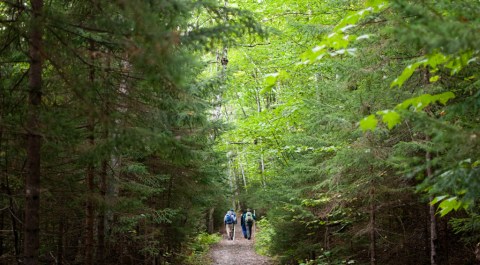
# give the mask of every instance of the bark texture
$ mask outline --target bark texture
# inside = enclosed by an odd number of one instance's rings
[[[27,123],[27,173],[25,181],[25,199],[26,197],[24,226],[25,228],[24,251],[24,265],[34,265],[38,264],[39,246],[39,220],[40,198],[40,164],[41,158],[40,154],[42,139],[40,133],[40,108],[42,96],[42,58],[41,54],[43,30],[42,16],[43,6],[43,0],[31,0],[31,23],[29,37],[29,41],[30,45],[29,50],[30,59],[29,80],[29,111]]]

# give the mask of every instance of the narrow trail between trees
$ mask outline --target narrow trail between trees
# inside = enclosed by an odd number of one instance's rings
[[[229,265],[233,264],[254,265],[273,265],[274,263],[267,257],[258,254],[254,252],[255,231],[251,240],[246,240],[243,236],[240,224],[235,225],[235,240],[228,240],[226,236],[224,231],[222,231],[223,238],[219,243],[212,247],[210,254],[213,261],[212,265]]]

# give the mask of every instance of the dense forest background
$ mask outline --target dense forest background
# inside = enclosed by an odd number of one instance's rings
[[[480,3],[475,0],[454,1],[310,0],[148,1],[0,0],[0,264],[208,264],[200,255],[210,235],[221,229],[223,214],[229,208],[256,208],[259,231],[255,237],[257,252],[275,257],[281,264],[478,264],[480,260],[480,220],[478,202],[480,191],[480,102],[479,61]]]

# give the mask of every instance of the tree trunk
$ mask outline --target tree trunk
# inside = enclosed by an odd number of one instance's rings
[[[437,245],[437,225],[435,213],[436,212],[435,205],[434,205],[430,203],[429,206],[430,224],[430,264],[432,265],[436,265],[437,263],[437,251],[436,253]],[[428,178],[432,178],[433,177],[432,170],[430,164],[431,159],[431,155],[429,151],[427,151],[426,155],[426,159],[427,167],[426,169]],[[433,200],[433,197],[430,197],[430,202]],[[429,137],[427,137],[427,141],[430,141]]]
[[[233,170],[232,160],[230,158],[226,158],[228,159],[228,169],[229,173],[228,174],[230,190],[232,194],[232,207],[235,208],[236,202],[235,193],[234,178],[232,174]]]
[[[85,233],[85,246],[84,265],[93,265],[94,239],[94,221],[95,217],[94,212],[94,202],[93,197],[95,189],[94,180],[95,174],[95,170],[93,158],[90,158],[87,165],[86,174],[86,179],[87,189],[88,193],[86,202]],[[88,133],[88,145],[93,149],[95,142],[94,129],[95,131],[95,121],[91,109],[88,115],[87,127]],[[95,81],[94,57],[93,54],[95,49],[95,45],[94,41],[90,41],[90,49],[92,65],[90,67],[89,80],[93,90]]]
[[[17,226],[17,221],[15,215],[16,212],[14,210],[13,201],[11,198],[10,203],[10,213],[12,225],[12,231],[14,239],[14,249],[15,257],[17,264],[20,264],[21,263],[20,258],[20,249],[19,251],[20,245],[20,241],[19,234]]]
[[[262,184],[264,189],[265,189],[267,185],[266,181],[265,172],[265,167],[263,153],[263,148],[261,148],[260,161],[260,169]]]
[[[433,197],[429,197],[429,205],[430,227],[430,265],[436,265],[437,263],[437,225],[435,214],[436,210],[434,205],[431,204]],[[431,165],[430,166],[431,158],[431,153],[427,150],[425,157],[426,159],[426,170],[427,178],[431,179],[433,177]],[[424,72],[424,83],[429,85],[430,73],[427,67]],[[427,134],[426,139],[427,143],[430,141],[430,137]]]
[[[255,96],[257,107],[257,111],[258,113],[262,112],[261,101],[260,95],[260,91],[257,89],[256,88],[256,92]]]
[[[5,228],[4,227],[4,212],[5,211],[1,210],[0,225],[0,229],[2,232]],[[0,237],[0,257],[3,256],[4,252],[4,247],[3,249],[4,243],[4,236]],[[1,126],[1,124],[0,126],[0,150],[4,150],[2,145],[3,141],[3,130]],[[8,178],[7,171],[7,163],[5,163],[5,178]],[[0,115],[0,124],[3,123],[1,121],[1,119],[2,117]],[[7,160],[7,156],[5,153],[5,160]],[[1,109],[0,111],[3,112]]]
[[[57,238],[57,261],[56,265],[63,265],[64,247],[64,219],[62,218],[59,223]]]
[[[4,211],[1,211],[0,218],[0,230],[3,231],[5,230],[4,223]],[[4,247],[3,249],[4,243],[4,237],[2,237],[4,236],[0,237],[0,257],[3,256],[4,252]]]
[[[329,233],[330,235],[329,226],[329,219],[327,215],[325,223],[325,234],[324,241],[325,251],[329,251],[330,249],[330,240]]]
[[[421,208],[421,212],[419,216],[422,216],[423,232],[423,234],[421,238],[424,240],[423,244],[423,248],[425,251],[424,255],[425,255],[423,259],[422,257],[422,262],[426,264],[429,259],[430,255],[430,240],[429,236],[430,230],[430,221],[429,206],[426,206]]]
[[[17,221],[16,212],[13,200],[13,195],[10,186],[7,168],[8,166],[8,161],[9,160],[5,159],[5,186],[7,194],[9,198],[9,209],[11,224],[13,237],[14,239],[14,251],[15,257],[17,264],[20,264],[20,253],[19,246],[20,242],[18,230],[17,225]]]
[[[27,172],[25,182],[25,214],[24,225],[25,229],[24,252],[24,265],[34,265],[38,264],[39,247],[40,244],[39,235],[40,187],[40,166],[41,158],[40,153],[42,141],[40,133],[40,110],[42,90],[42,60],[41,51],[42,47],[43,25],[42,20],[43,0],[31,0],[31,11],[32,9],[29,39],[30,46],[29,49],[30,58],[29,81],[29,109],[27,125]]]
[[[9,214],[11,222],[11,229],[14,240],[13,244],[16,263],[19,264],[20,262],[19,238],[17,226],[16,213],[13,201],[14,196],[13,195],[10,186],[8,167],[9,165],[8,160],[8,156],[6,153],[4,156],[4,169],[3,174],[4,172],[5,182],[4,187],[9,199],[9,206],[5,209],[8,209]],[[5,213],[2,209],[1,214],[1,219],[0,230],[4,231],[5,227]],[[6,252],[4,248],[4,237],[0,237],[0,257]],[[3,131],[0,127],[0,150],[7,150],[3,146]]]
[[[209,234],[213,234],[214,232],[214,216],[213,216],[215,208],[213,208],[213,207],[209,209],[208,216],[208,232]]]
[[[98,242],[96,264],[102,265],[105,264],[105,206],[106,197],[107,181],[107,174],[108,162],[105,158],[102,162],[100,176],[100,192],[101,198],[103,205],[99,208],[97,234],[98,232],[97,238]]]
[[[247,183],[244,169],[242,162],[240,161],[239,163],[241,171],[242,177],[244,188],[246,193],[248,193],[247,187]]]
[[[235,172],[235,160],[233,160],[231,164],[232,168],[232,173],[234,193],[235,194],[234,205],[234,209],[239,209],[241,208],[239,199],[240,197],[238,181],[237,176]]]
[[[435,208],[434,204],[429,206],[430,220],[430,257],[431,265],[436,265],[437,263],[436,261],[437,257],[436,248],[437,242],[437,240],[436,225],[437,227],[435,213]],[[433,199],[431,196],[430,201],[430,203]]]
[[[101,205],[98,207],[97,246],[97,251],[96,262],[100,265],[104,265],[106,261],[106,245],[105,241],[106,233],[106,228],[107,216],[106,218],[107,183],[109,162],[112,158],[112,156],[109,152],[102,160],[101,165],[101,170],[99,174],[100,179],[99,188]],[[103,88],[103,105],[102,114],[105,116],[102,123],[103,125],[103,141],[108,141],[109,135],[109,126],[111,117],[110,112],[110,98],[111,94],[107,88]],[[110,60],[112,56],[110,53],[107,53],[106,61],[106,65],[107,69],[111,69],[111,62]],[[95,59],[92,55],[92,61]]]
[[[475,256],[478,262],[479,260],[480,262],[480,242],[478,243],[477,244],[475,250]]]
[[[372,183],[372,186],[370,192],[370,201],[371,199],[370,206],[370,263],[371,265],[375,265],[376,263],[376,238],[375,234],[376,230],[376,221],[375,216],[376,212],[375,205],[375,188]]]
[[[90,161],[87,167],[86,174],[86,181],[88,194],[87,195],[86,205],[85,228],[85,239],[84,262],[85,265],[93,265],[93,261],[94,231],[94,204],[93,200],[94,184],[94,168],[93,163],[94,162]],[[88,129],[90,133],[88,137],[88,141],[91,146],[95,145],[94,144],[93,125],[93,121],[89,121]]]

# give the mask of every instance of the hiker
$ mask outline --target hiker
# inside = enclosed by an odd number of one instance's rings
[[[242,210],[241,221],[242,232],[245,239],[246,237],[247,239],[247,229],[246,225],[245,220],[246,211],[244,210]]]
[[[252,209],[247,209],[247,211],[244,215],[244,218],[243,218],[244,222],[246,225],[246,230],[247,239],[250,240],[251,238],[252,232],[252,228],[253,224],[256,219],[255,213],[254,215],[251,210]],[[243,215],[241,216],[243,217]]]
[[[226,214],[224,218],[224,224],[225,222],[227,236],[229,240],[233,240],[234,238],[234,232],[235,234],[234,226],[237,222],[236,217],[236,215],[233,209],[230,209]]]

